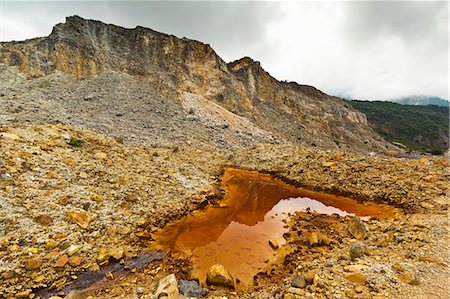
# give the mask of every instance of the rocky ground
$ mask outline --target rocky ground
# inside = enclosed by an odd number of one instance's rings
[[[0,127],[0,263],[1,279],[0,297],[32,298],[36,289],[49,286],[57,291],[75,280],[81,271],[96,270],[110,263],[130,261],[151,243],[151,233],[160,227],[222,198],[219,181],[224,168],[230,166],[270,173],[290,183],[312,189],[348,195],[358,199],[387,203],[400,208],[404,213],[394,219],[372,219],[351,229],[356,224],[349,218],[298,212],[291,220],[291,231],[286,245],[279,249],[279,259],[255,278],[255,287],[247,290],[210,287],[209,297],[289,298],[445,298],[449,291],[448,221],[447,217],[449,174],[449,161],[438,157],[425,157],[413,160],[335,151],[325,151],[288,145],[258,145],[232,153],[187,147],[158,148],[126,145],[118,138],[109,137],[84,129],[59,125],[21,125]],[[189,260],[182,256],[169,255],[162,263],[123,275],[105,273],[106,281],[77,297],[108,298],[153,298],[159,279],[174,272],[177,280],[189,280]]]

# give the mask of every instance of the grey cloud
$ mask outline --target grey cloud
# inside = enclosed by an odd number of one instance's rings
[[[186,37],[209,43],[226,62],[246,56],[259,60],[268,71],[279,78],[313,85],[329,93],[362,99],[387,99],[395,97],[413,95],[418,93],[447,97],[448,79],[447,67],[448,57],[448,2],[377,1],[373,2],[361,1],[325,3],[299,2],[294,3],[280,2],[199,2],[183,1],[179,2],[117,1],[75,1],[23,2],[3,1],[3,23],[2,30],[3,40],[22,39],[48,35],[54,25],[64,21],[66,16],[75,15],[131,28],[138,25],[181,37]]]
[[[426,43],[438,44],[447,47],[446,38],[447,34],[448,2],[422,1],[392,1],[394,2],[380,1],[375,2],[369,1],[362,1],[360,2],[347,2],[345,6],[347,15],[345,24],[347,35],[357,42],[364,43],[365,40],[384,38],[388,36],[401,38],[404,42],[410,44],[411,46]]]
[[[140,1],[88,2],[84,1],[48,2],[5,2],[3,10],[5,15],[18,20],[17,27],[22,22],[24,27],[29,23],[33,23],[37,30],[43,30],[49,33],[53,25],[59,22],[63,22],[66,16],[76,14],[82,17],[95,19],[127,27],[134,27],[138,25],[181,37],[187,37],[211,44],[213,48],[218,49],[225,60],[237,59],[236,53],[242,53],[242,57],[249,54],[244,52],[247,47],[255,47],[264,40],[265,28],[281,16],[276,3],[264,2],[206,2],[168,1],[146,2]],[[7,40],[12,32],[4,32],[4,36]]]

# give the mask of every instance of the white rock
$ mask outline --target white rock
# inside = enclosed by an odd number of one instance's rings
[[[160,294],[167,294],[168,298],[175,298],[179,296],[178,284],[176,278],[174,274],[170,274],[160,280],[159,281],[157,289],[155,296],[158,298]]]

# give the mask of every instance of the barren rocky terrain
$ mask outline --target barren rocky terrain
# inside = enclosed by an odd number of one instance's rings
[[[151,233],[160,227],[222,198],[219,180],[224,167],[231,166],[271,173],[285,180],[308,188],[349,195],[362,200],[382,202],[401,208],[402,214],[393,219],[373,219],[366,222],[367,236],[363,241],[368,253],[354,261],[350,259],[349,250],[356,239],[348,232],[348,218],[299,212],[291,221],[292,232],[280,253],[280,260],[257,277],[255,289],[241,290],[233,296],[257,296],[264,298],[275,296],[345,297],[362,298],[401,298],[413,295],[417,298],[442,298],[448,291],[448,258],[446,247],[448,240],[447,208],[448,204],[448,161],[441,158],[426,157],[419,160],[362,155],[289,146],[261,145],[234,153],[186,148],[153,148],[125,145],[110,137],[106,137],[85,129],[55,125],[17,125],[2,127],[0,148],[1,153],[2,242],[1,246],[2,294],[9,296],[46,286],[61,287],[73,280],[79,271],[96,270],[110,260],[131,259],[151,244]],[[188,258],[175,256],[166,260],[162,266],[145,269],[111,285],[95,290],[94,297],[110,298],[125,293],[129,296],[137,296],[136,288],[144,288],[141,297],[154,292],[153,286],[163,274],[177,273],[179,279],[190,279]],[[304,289],[291,287],[291,280],[312,271],[318,276]],[[361,272],[366,281],[359,286],[344,278],[351,272]],[[309,242],[311,231],[328,238],[330,242],[322,243],[323,237]],[[221,288],[211,290],[211,294],[233,295]],[[84,140],[79,147],[74,140]]]
[[[0,179],[0,298],[183,298],[188,297],[233,298],[446,298],[450,292],[448,250],[449,160],[441,156],[422,156],[412,159],[401,157],[401,150],[385,141],[370,129],[364,116],[338,98],[329,96],[310,86],[277,81],[262,69],[259,63],[247,57],[227,65],[208,45],[185,38],[181,39],[144,28],[127,29],[74,17],[56,26],[50,36],[27,41],[0,44]],[[221,202],[227,196],[221,182],[222,174],[230,167],[268,174],[293,186],[353,198],[361,203],[382,204],[396,209],[394,217],[374,217],[362,220],[357,217],[319,214],[313,211],[298,212],[287,218],[284,246],[272,246],[277,258],[258,273],[250,287],[238,287],[224,268],[217,266],[207,274],[211,283],[200,286],[193,275],[190,253],[159,252],[153,236],[160,229],[188,215],[198,215],[207,206],[222,208]]]

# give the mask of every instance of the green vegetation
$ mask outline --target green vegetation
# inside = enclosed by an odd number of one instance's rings
[[[401,105],[393,102],[367,101],[348,101],[353,107],[365,114],[371,127],[384,138],[388,141],[401,143],[410,148],[422,152],[428,152],[434,154],[441,154],[448,149],[449,139],[449,107],[443,107],[431,105],[423,106]]]
[[[72,146],[76,147],[80,147],[84,142],[83,140],[75,138],[76,137],[71,137],[69,141],[67,143]]]

